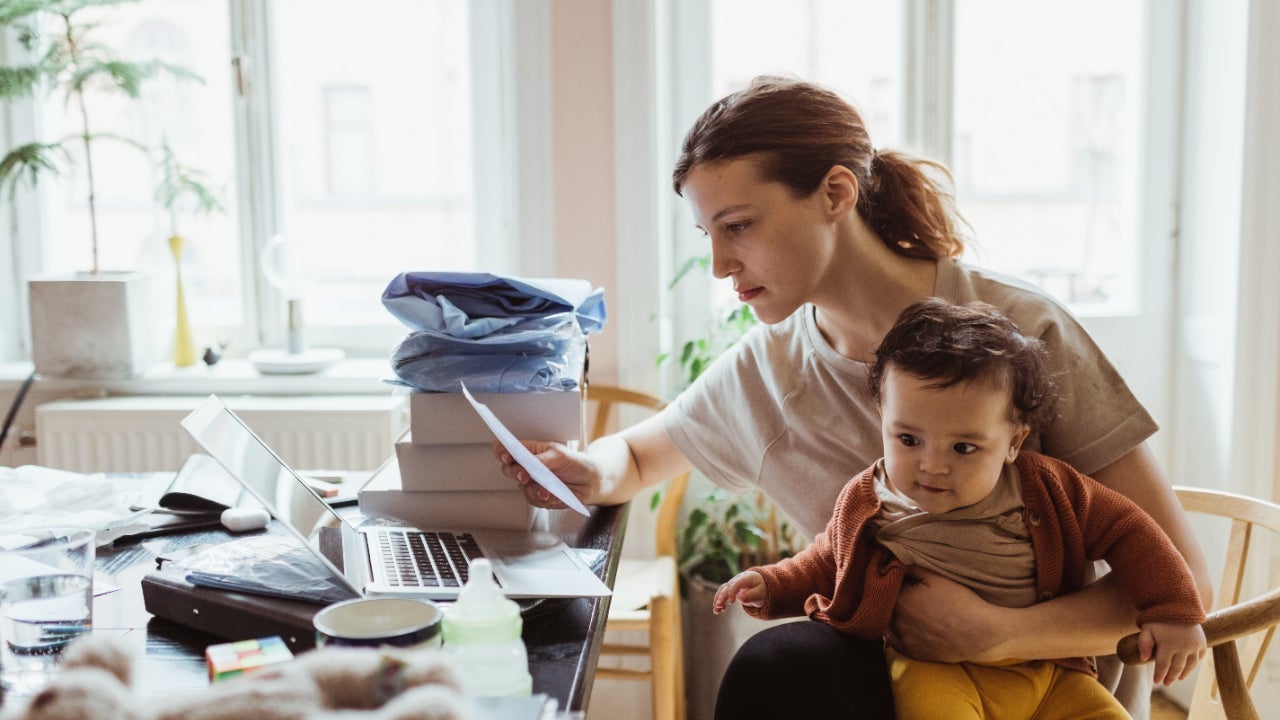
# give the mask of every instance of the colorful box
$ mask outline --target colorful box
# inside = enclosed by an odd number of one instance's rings
[[[293,655],[282,638],[275,636],[213,645],[206,648],[205,654],[210,682],[218,682],[274,664],[291,660]]]

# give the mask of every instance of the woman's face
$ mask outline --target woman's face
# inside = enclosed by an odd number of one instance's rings
[[[770,324],[783,320],[806,302],[812,302],[836,249],[836,225],[830,213],[824,209],[826,194],[820,190],[807,198],[797,198],[785,185],[761,180],[755,159],[741,158],[696,166],[691,170],[682,189],[698,226],[711,240],[712,270],[716,278],[730,278],[740,300],[749,305],[760,320]]]

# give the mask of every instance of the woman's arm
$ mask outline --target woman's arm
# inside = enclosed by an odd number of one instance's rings
[[[1136,629],[1136,611],[1106,576],[1083,590],[1022,609],[991,606],[966,588],[935,575],[924,573],[924,584],[904,588],[897,603],[890,635],[891,645],[914,658],[938,661],[996,661],[1012,658],[1035,659],[1112,654],[1118,639]],[[1196,581],[1206,608],[1210,606],[1212,593],[1204,557],[1173,491],[1145,443],[1096,473],[1092,477],[1133,499],[1157,521],[1182,553]],[[1060,633],[1046,631],[1052,628],[1063,628]],[[940,607],[949,608],[947,613],[937,612]]]
[[[692,464],[672,441],[666,431],[663,419],[661,412],[618,433],[593,441],[585,453],[572,450],[561,444],[535,441],[523,441],[526,446],[586,504],[614,505],[629,501],[645,488],[659,484],[691,468]],[[563,504],[534,482],[526,471],[496,441],[493,446],[496,457],[502,462],[503,474],[514,479],[522,486],[526,499],[536,507],[563,508]]]
[[[1157,522],[1182,554],[1194,578],[1206,611],[1212,608],[1213,589],[1204,555],[1172,487],[1148,446],[1144,443],[1112,463],[1091,475],[1094,479],[1131,499]]]
[[[994,662],[1011,659],[1043,659],[1113,654],[1119,638],[1136,631],[1136,611],[1106,576],[1081,591],[1023,608],[1007,608],[989,604],[963,585],[916,567],[911,572],[924,582],[902,587],[887,638],[892,646],[910,657],[937,662]]]

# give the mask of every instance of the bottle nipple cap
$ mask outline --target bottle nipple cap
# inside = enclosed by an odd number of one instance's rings
[[[488,559],[480,558],[470,562],[468,579],[456,601],[446,609],[443,624],[443,631],[446,643],[483,643],[507,641],[519,638],[522,630],[522,621],[518,604],[506,597],[492,575],[492,564]]]

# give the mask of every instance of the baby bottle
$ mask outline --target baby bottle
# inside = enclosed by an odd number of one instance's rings
[[[518,604],[504,596],[492,576],[490,560],[479,558],[470,562],[469,577],[456,602],[446,607],[442,627],[444,650],[452,655],[466,695],[475,696],[514,696],[531,694],[532,680],[528,668],[527,652],[521,636],[522,620]]]

